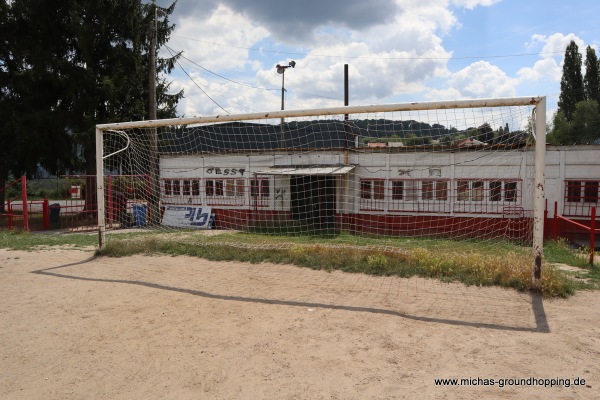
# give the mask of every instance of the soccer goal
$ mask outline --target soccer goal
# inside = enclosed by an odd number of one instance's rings
[[[96,129],[97,163],[97,194],[100,247],[105,246],[107,230],[130,228],[179,233],[214,230],[235,230],[267,235],[328,237],[411,238],[444,242],[462,239],[491,246],[500,239],[532,245],[534,257],[534,281],[540,278],[543,242],[546,97],[510,98],[412,103],[297,110],[132,122],[98,125]]]

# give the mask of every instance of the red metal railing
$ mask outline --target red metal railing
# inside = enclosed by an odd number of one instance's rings
[[[558,214],[558,202],[555,202],[554,207],[553,232],[553,238],[556,240],[558,237],[558,221],[560,220],[577,227],[580,228],[589,233],[589,238],[590,250],[589,261],[592,266],[594,262],[595,234],[600,233],[600,229],[595,229],[596,211],[596,207],[591,207],[591,213],[590,226],[580,223],[565,217]]]
[[[8,197],[4,205],[5,212],[0,212],[0,228],[13,229],[17,227],[27,231],[32,230],[46,230],[58,228],[67,229],[71,231],[81,231],[93,229],[97,229],[97,208],[94,190],[83,191],[84,185],[92,185],[95,189],[95,176],[87,175],[65,175],[60,178],[66,186],[65,196],[58,199],[54,196],[52,201],[45,198],[38,200],[28,200],[27,178],[24,176],[10,183],[5,187],[0,189],[0,192],[5,191],[11,187],[21,185],[18,196],[13,192],[13,198]],[[145,175],[115,175],[106,177],[108,191],[107,214],[109,226],[117,220],[116,216],[119,211],[126,211],[131,214],[131,207],[141,202],[146,202],[150,195],[149,186],[149,177]],[[113,194],[118,191],[123,193],[123,204],[116,204]],[[150,217],[150,210],[148,210],[148,220]],[[57,204],[49,204],[55,200]]]
[[[23,223],[23,228],[25,231],[29,231],[29,208],[27,200],[27,188],[26,177],[22,175],[22,177],[10,183],[6,186],[0,190],[0,191],[5,191],[12,186],[21,183],[21,214],[16,214],[13,208],[13,204],[14,200],[7,199],[4,205],[7,211],[4,213],[0,214],[0,216],[6,216],[7,220],[7,225],[9,229],[14,228],[14,222],[15,218],[22,219]]]

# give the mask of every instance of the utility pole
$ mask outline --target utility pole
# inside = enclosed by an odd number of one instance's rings
[[[149,119],[153,120],[157,119],[156,89],[156,38],[157,32],[156,25],[156,6],[154,6],[154,18],[149,23],[150,44],[149,53],[149,69],[148,78],[149,84],[148,88],[149,92]]]
[[[148,172],[149,176],[148,182],[149,188],[148,211],[147,220],[150,225],[152,222],[158,223],[158,219],[160,215],[159,208],[160,191],[158,178],[160,173],[158,159],[157,128],[148,128],[149,154]],[[155,3],[153,8],[154,18],[149,21],[149,28],[150,44],[148,58],[149,65],[148,80],[148,95],[149,101],[148,116],[149,120],[157,120],[156,81],[156,57],[157,35],[157,8]]]
[[[295,68],[296,62],[292,60],[286,65],[281,65],[277,64],[276,67],[277,73],[282,74],[281,101],[281,110],[283,111],[285,108],[285,70],[290,67]],[[284,148],[285,146],[284,118],[282,116],[280,125],[281,129],[281,147]]]

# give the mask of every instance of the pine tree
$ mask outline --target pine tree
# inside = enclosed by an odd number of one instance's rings
[[[144,4],[139,0],[13,0],[0,3],[0,176],[0,180],[10,173],[16,175],[33,172],[39,164],[52,172],[60,173],[69,168],[85,168],[88,174],[95,174],[95,124],[146,119],[148,100],[148,52],[150,40],[149,23],[155,19],[154,3]],[[175,117],[176,104],[182,96],[182,91],[171,96],[167,93],[169,84],[163,76],[169,73],[174,66],[177,56],[166,60],[158,60],[157,72],[160,76],[157,92],[159,118]],[[174,5],[161,10],[161,17],[156,23],[157,46],[167,43],[174,26],[167,19],[174,9]],[[9,138],[10,147],[4,145],[4,138]]]
[[[561,80],[561,91],[558,104],[559,111],[562,111],[567,121],[571,121],[576,108],[576,104],[581,101],[585,100],[585,96],[583,80],[581,69],[582,69],[582,57],[575,42],[572,40],[566,49],[563,67],[563,72]]]

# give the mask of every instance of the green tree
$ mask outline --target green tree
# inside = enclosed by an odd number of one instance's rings
[[[574,130],[576,134],[575,144],[590,144],[597,139],[600,138],[600,133],[598,129],[600,126],[600,113],[597,100],[587,100],[577,104],[573,120]]]
[[[563,112],[565,118],[569,121],[571,121],[575,112],[576,104],[585,99],[583,80],[581,69],[582,69],[582,58],[577,45],[573,40],[567,47],[565,52],[562,77],[560,85],[561,91],[558,103],[559,111]]]
[[[477,128],[478,131],[477,140],[489,144],[491,144],[494,138],[494,133],[489,123],[486,122]]]
[[[0,189],[4,188],[6,184],[6,178],[9,172],[8,159],[10,152],[10,137],[6,128],[7,120],[10,116],[9,110],[10,104],[10,90],[8,87],[8,64],[10,61],[10,54],[8,41],[11,36],[10,26],[8,26],[9,14],[9,4],[3,0],[0,4],[0,38],[4,38],[0,42]],[[6,198],[5,191],[0,191],[0,212],[4,212],[4,205]]]
[[[62,40],[65,23],[61,11],[61,5],[42,1],[24,2],[23,1],[2,2],[0,26],[2,68],[0,84],[2,95],[0,99],[0,147],[2,154],[0,165],[0,181],[5,181],[10,172],[14,176],[34,173],[39,164],[52,172],[60,172],[69,166],[72,160],[71,141],[66,129],[67,110],[61,96],[65,83],[63,76],[64,66],[70,55],[67,44]]]
[[[562,111],[558,111],[554,116],[551,132],[548,136],[548,142],[557,145],[589,144],[600,137],[600,133],[597,128],[600,124],[600,113],[597,102],[593,100],[587,100],[577,103],[575,113],[574,111],[572,120],[568,120]]]
[[[584,80],[585,95],[587,100],[593,100],[600,104],[600,76],[598,59],[595,51],[590,45],[586,49],[586,53],[585,68],[586,70]]]
[[[5,137],[11,138],[11,148],[5,172],[0,161],[0,175],[6,176],[10,170],[15,175],[32,171],[40,164],[52,172],[60,172],[70,168],[84,168],[88,174],[95,174],[95,124],[144,119],[148,116],[148,55],[151,35],[156,34],[156,48],[167,42],[174,27],[168,20],[174,9],[175,3],[158,13],[154,2],[145,5],[139,0],[15,0],[2,3],[2,44],[7,49],[0,49],[3,62],[1,76],[2,101],[0,124],[0,145]],[[157,97],[159,118],[175,117],[175,108],[184,93],[168,94],[169,83],[164,76],[171,72],[178,55],[157,62]],[[87,184],[91,189],[96,185]]]

